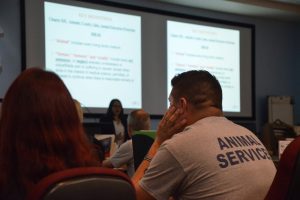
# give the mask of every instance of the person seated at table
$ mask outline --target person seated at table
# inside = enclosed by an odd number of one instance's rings
[[[222,88],[216,77],[205,70],[190,70],[177,75],[171,80],[172,89],[169,95],[170,106],[158,126],[155,139],[145,158],[136,171],[132,179],[136,189],[137,200],[167,199],[171,196],[175,199],[208,199],[221,200],[225,199],[238,200],[263,199],[267,193],[275,174],[276,169],[266,148],[254,133],[241,126],[236,124],[224,117],[222,109]]]
[[[103,165],[104,167],[115,168],[119,168],[125,165],[126,165],[126,169],[127,173],[130,177],[132,177],[135,171],[133,154],[132,139],[128,140],[120,146],[112,156],[106,160],[103,161]],[[128,117],[128,131],[130,138],[136,131],[145,130],[149,130],[150,128],[150,117],[148,113],[141,109],[140,110],[136,110],[132,111]]]

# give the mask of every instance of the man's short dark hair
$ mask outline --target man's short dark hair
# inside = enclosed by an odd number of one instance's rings
[[[142,109],[138,109],[140,110],[135,110],[130,113],[128,117],[128,124],[132,129],[134,131],[145,130],[149,130],[150,128],[150,115]]]
[[[219,82],[216,77],[211,74],[207,71],[203,70],[193,70],[184,72],[175,76],[171,81],[171,83],[173,88],[172,95],[175,101],[184,96],[195,108],[199,109],[210,106],[218,108],[222,110],[222,90]]]

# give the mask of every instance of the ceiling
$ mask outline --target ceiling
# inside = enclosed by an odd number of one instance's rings
[[[227,13],[243,15],[255,17],[267,18],[271,19],[300,22],[300,0],[158,0],[158,1],[180,5],[209,10]]]

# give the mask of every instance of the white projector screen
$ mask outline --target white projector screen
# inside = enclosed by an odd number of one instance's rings
[[[142,104],[141,91],[141,17],[137,16],[104,11],[60,4],[49,2],[45,2],[44,7],[45,39],[45,64],[46,70],[54,71],[61,77],[74,98],[78,99],[82,104],[88,107],[107,107],[110,100],[115,98],[122,99],[122,103],[125,108],[141,108]]]
[[[116,98],[120,99],[125,109],[125,113],[137,108],[143,108],[152,115],[162,116],[168,107],[167,99],[171,89],[170,82],[173,76],[181,72],[193,69],[204,69],[209,71],[217,77],[221,84],[223,92],[223,109],[226,116],[234,118],[253,118],[254,112],[253,91],[254,45],[254,26],[251,25],[205,19],[199,17],[164,11],[102,1],[96,4],[81,1],[61,0],[52,0],[46,1],[33,0],[25,2],[26,28],[26,67],[40,66],[57,73],[63,80],[74,98],[80,101],[85,108],[85,113],[104,113],[111,99]]]
[[[171,21],[167,21],[167,36],[168,66],[167,64],[168,72],[168,93],[170,93],[172,88],[170,83],[173,77],[177,74],[186,71],[203,69],[211,72],[219,81],[221,85],[223,93],[223,101],[222,103],[224,111],[235,112],[241,112],[240,103],[240,43],[239,30],[234,30],[186,23]]]

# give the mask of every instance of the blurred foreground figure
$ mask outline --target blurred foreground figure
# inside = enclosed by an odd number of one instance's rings
[[[56,74],[36,68],[31,68],[23,72],[12,84],[5,95],[2,107],[2,116],[0,122],[0,199],[13,200],[23,199],[34,184],[44,177],[51,173],[70,168],[85,166],[98,166],[99,162],[84,132],[73,100],[62,80]]]

